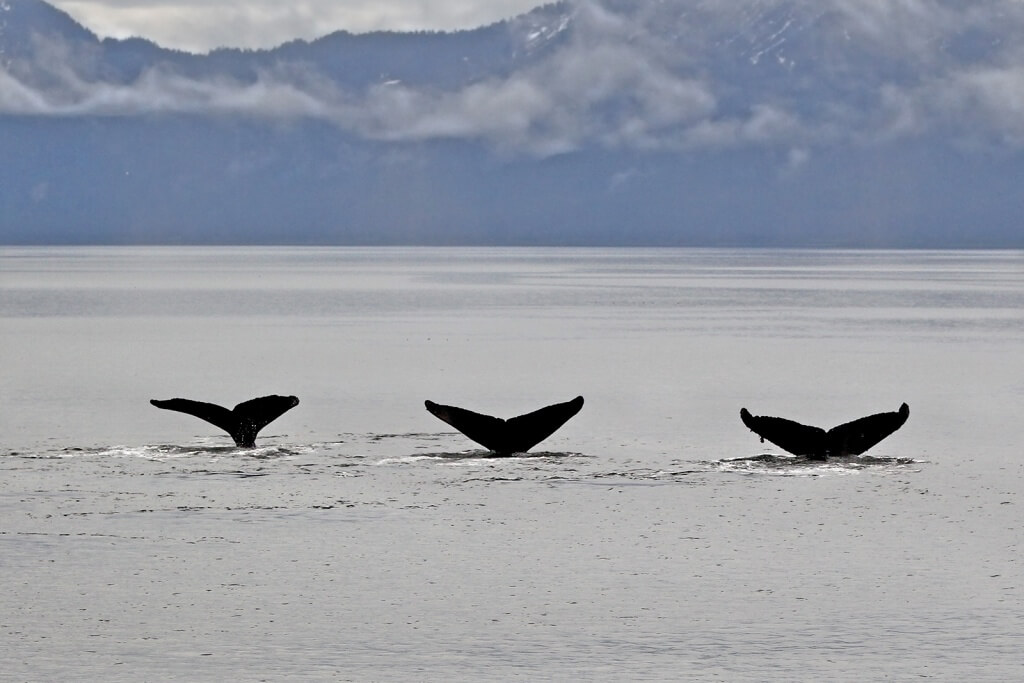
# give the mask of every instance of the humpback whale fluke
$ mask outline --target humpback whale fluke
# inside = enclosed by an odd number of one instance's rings
[[[830,456],[849,456],[862,454],[900,428],[909,417],[909,406],[903,402],[898,411],[875,414],[840,425],[826,431],[818,427],[808,426],[783,418],[767,416],[754,416],[743,407],[740,412],[741,419],[746,426],[761,437],[762,442],[766,439],[794,455],[805,456],[810,459],[823,460]]]
[[[525,452],[548,437],[579,412],[584,404],[583,396],[578,396],[571,401],[547,406],[533,412],[506,420],[473,412],[462,408],[438,404],[427,400],[424,405],[430,413],[447,423],[472,440],[499,455]]]
[[[299,403],[299,399],[294,396],[269,395],[252,399],[241,403],[230,410],[219,405],[181,398],[175,398],[167,400],[150,400],[151,404],[159,408],[185,413],[202,419],[229,433],[238,447],[251,448],[255,446],[255,438],[262,429]]]

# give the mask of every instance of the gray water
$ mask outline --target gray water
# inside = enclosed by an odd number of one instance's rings
[[[1024,397],[1024,255],[1020,252],[901,252],[501,249],[0,248],[0,332],[5,369],[0,394],[0,641],[3,680],[822,680],[1007,680],[1024,678],[1024,583],[1021,550],[1024,471],[1020,421]],[[871,413],[894,410],[905,400],[912,407],[908,424],[862,457],[816,464],[789,458],[741,425],[740,407],[827,427]],[[423,410],[424,398],[507,417],[579,395],[587,399],[582,412],[527,456],[496,460]],[[236,449],[218,429],[191,417],[152,408],[148,399],[181,396],[230,405],[268,393],[297,394],[302,403],[264,430],[254,450]]]

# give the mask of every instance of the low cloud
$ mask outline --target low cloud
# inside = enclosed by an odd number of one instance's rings
[[[947,126],[956,126],[959,121],[966,120],[974,123],[978,137],[1018,147],[1024,146],[1024,64],[1001,67],[970,69],[952,74],[949,80],[926,90],[922,97],[934,110],[936,116],[943,116]]]
[[[345,90],[310,67],[285,66],[262,71],[254,81],[222,77],[191,78],[163,66],[151,67],[128,85],[105,81],[83,66],[89,62],[60,44],[38,43],[33,65],[8,63],[0,68],[0,113],[39,116],[182,114],[244,116],[273,120],[318,119],[368,138],[397,142],[448,139],[478,140],[506,153],[548,156],[595,144],[608,148],[682,150],[773,145],[789,151],[790,166],[798,169],[816,146],[840,142],[877,143],[938,132],[951,138],[1024,147],[1024,3],[1014,0],[990,0],[964,6],[932,0],[837,0],[829,6],[801,1],[750,3],[727,0],[688,15],[684,3],[639,4],[629,11],[609,9],[629,5],[626,0],[604,3],[582,0],[572,4],[572,30],[555,50],[505,76],[490,78],[447,90],[387,82],[357,92]],[[833,52],[820,56],[824,66],[801,64],[815,55],[804,53],[799,42],[813,35]],[[702,52],[713,48],[720,54],[743,56],[732,72]],[[858,46],[857,57],[875,59],[867,68],[843,62],[850,43]],[[699,33],[702,26],[712,26],[726,38]],[[835,81],[807,85],[808,74]],[[765,78],[779,87],[755,89]]]
[[[334,106],[323,99],[323,90],[283,79],[269,72],[250,84],[227,78],[193,79],[163,67],[148,68],[132,83],[124,84],[88,79],[80,75],[68,63],[48,70],[36,79],[47,81],[45,86],[31,86],[7,70],[0,67],[0,114],[64,117],[73,116],[131,116],[157,114],[242,115],[274,119],[329,118]]]
[[[639,46],[616,40],[576,40],[544,61],[505,78],[487,80],[450,92],[427,92],[396,84],[372,88],[365,101],[366,107],[354,120],[358,128],[367,135],[392,140],[419,140],[435,138],[479,138],[505,149],[525,148],[538,153],[565,151],[596,142],[604,146],[648,148],[662,146],[665,137],[713,114],[716,100],[706,83],[690,76],[676,74],[661,59]]]

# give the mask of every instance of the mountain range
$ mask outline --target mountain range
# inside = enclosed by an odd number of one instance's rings
[[[938,248],[1024,248],[1024,3],[1014,0],[875,2],[856,0],[567,0],[497,24],[466,31],[352,34],[342,31],[265,50],[218,49],[202,55],[170,50],[140,38],[104,40],[43,0],[0,0],[0,244],[533,244]]]

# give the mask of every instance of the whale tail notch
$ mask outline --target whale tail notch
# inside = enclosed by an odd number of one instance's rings
[[[909,417],[909,406],[904,402],[898,411],[874,414],[840,425],[826,431],[818,427],[804,425],[788,419],[768,416],[753,416],[745,407],[740,410],[741,419],[746,426],[761,437],[762,442],[767,440],[792,454],[822,460],[830,456],[849,456],[862,454],[900,428]]]
[[[428,411],[472,440],[499,455],[525,452],[550,436],[580,411],[584,403],[582,395],[570,401],[550,405],[527,414],[506,420],[457,407],[438,404],[428,400],[424,403]]]
[[[254,448],[256,435],[265,427],[299,403],[299,399],[293,396],[270,395],[256,398],[240,403],[230,410],[219,405],[182,398],[163,400],[150,400],[151,404],[158,408],[180,412],[194,416],[212,424],[228,433],[239,447]]]

